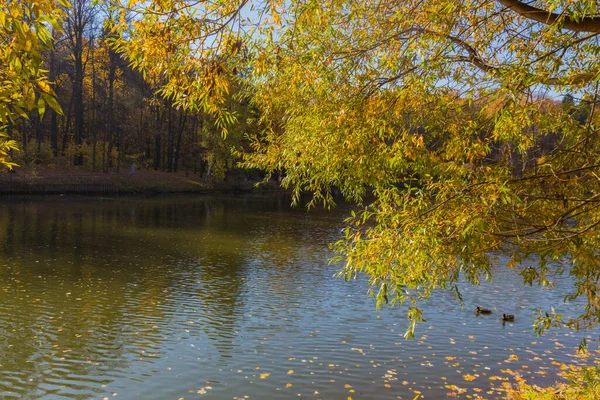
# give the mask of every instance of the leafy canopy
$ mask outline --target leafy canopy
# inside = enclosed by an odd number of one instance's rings
[[[8,151],[17,149],[16,143],[12,140],[2,140],[6,135],[6,128],[9,123],[14,123],[18,117],[28,118],[26,111],[37,108],[40,118],[44,114],[46,103],[56,110],[61,110],[54,97],[54,93],[48,80],[47,73],[41,66],[42,60],[40,52],[43,48],[52,48],[52,29],[59,29],[59,23],[64,14],[59,6],[68,7],[69,3],[65,0],[40,0],[28,2],[1,0],[0,5],[0,165],[11,168],[15,165],[7,160]]]
[[[347,197],[367,206],[349,218],[344,239],[335,244],[346,279],[365,272],[371,283],[379,303],[408,303],[409,337],[423,313],[418,303],[439,288],[453,290],[460,299],[457,282],[463,278],[472,283],[491,278],[493,257],[498,251],[510,254],[509,268],[519,268],[527,284],[551,285],[554,274],[568,273],[575,283],[569,299],[584,297],[587,305],[576,319],[541,313],[537,328],[566,325],[573,328],[591,327],[600,323],[600,206],[600,146],[597,111],[600,19],[596,1],[542,0],[527,3],[511,0],[416,0],[359,2],[346,0],[270,2],[233,1],[134,0],[116,5],[120,13],[118,46],[147,77],[163,83],[162,94],[187,107],[201,108],[216,115],[224,130],[235,117],[223,104],[232,81],[240,81],[261,113],[261,133],[252,136],[253,152],[245,153],[243,165],[285,172],[284,186],[314,194],[314,200],[331,205],[334,186]],[[550,98],[568,91],[579,99],[566,106]]]

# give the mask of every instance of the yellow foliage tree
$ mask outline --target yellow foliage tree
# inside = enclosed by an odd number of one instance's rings
[[[282,184],[293,189],[297,197],[303,191],[314,193],[314,200],[331,206],[333,187],[360,204],[370,198],[364,210],[349,217],[344,240],[334,244],[347,279],[362,271],[368,275],[379,303],[408,303],[409,337],[423,316],[419,303],[437,289],[450,289],[460,298],[457,283],[461,278],[476,284],[492,275],[491,255],[498,250],[509,254],[508,266],[520,269],[526,283],[547,285],[555,274],[569,273],[574,283],[571,299],[583,297],[588,303],[576,319],[541,313],[537,326],[541,330],[551,326],[590,327],[600,323],[600,206],[600,141],[597,111],[600,65],[600,20],[596,1],[542,0],[527,3],[513,0],[417,0],[360,2],[343,0],[274,2],[224,1],[213,3],[168,0],[132,1],[121,3],[118,48],[128,54],[133,65],[149,75],[167,78],[161,93],[185,107],[200,107],[217,116],[224,131],[235,116],[228,112],[223,101],[232,80],[242,81],[261,112],[263,131],[252,138],[254,151],[245,155],[244,166],[286,172]],[[570,92],[581,98],[576,111],[551,98]]]
[[[37,107],[40,117],[44,112],[46,104],[56,110],[61,110],[54,97],[54,93],[47,78],[46,71],[42,69],[40,49],[52,47],[52,39],[51,28],[59,29],[59,21],[63,15],[60,6],[68,7],[68,3],[64,0],[48,0],[22,1],[0,0],[0,166],[11,168],[15,165],[7,159],[9,151],[18,149],[14,140],[6,140],[6,128],[9,123],[13,123],[18,117],[28,118],[27,112]]]

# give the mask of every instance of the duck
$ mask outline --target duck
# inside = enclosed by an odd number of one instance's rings
[[[502,316],[502,321],[507,321],[511,322],[514,321],[515,317],[514,315],[506,314],[503,313]]]
[[[475,310],[477,314],[491,314],[492,312],[491,310],[477,306]]]

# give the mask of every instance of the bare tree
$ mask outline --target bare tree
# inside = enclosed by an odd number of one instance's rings
[[[83,83],[85,71],[84,54],[86,37],[90,32],[95,15],[95,6],[93,0],[71,0],[72,7],[66,10],[67,16],[65,19],[65,29],[68,40],[68,44],[73,56],[73,72],[72,76],[73,86],[74,129],[75,141],[75,145],[82,145],[84,137],[84,110]],[[83,161],[82,155],[77,155],[74,160],[74,165],[81,165]]]

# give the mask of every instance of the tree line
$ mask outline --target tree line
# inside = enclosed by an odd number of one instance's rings
[[[207,177],[222,178],[227,171],[235,167],[236,156],[232,155],[231,148],[242,147],[244,135],[249,128],[247,121],[257,116],[248,102],[237,101],[233,92],[227,99],[227,107],[240,116],[239,122],[224,138],[216,133],[215,118],[207,112],[187,110],[156,92],[166,77],[152,77],[145,79],[140,72],[133,69],[123,54],[117,53],[110,44],[115,34],[113,30],[116,11],[110,8],[108,3],[95,2],[91,0],[74,0],[60,7],[63,17],[51,31],[52,39],[51,44],[41,51],[41,68],[45,69],[60,108],[30,108],[6,123],[6,135],[16,143],[18,148],[10,149],[11,161],[20,166],[82,167],[91,171],[119,172],[133,163],[142,168],[168,172],[187,171]]]

